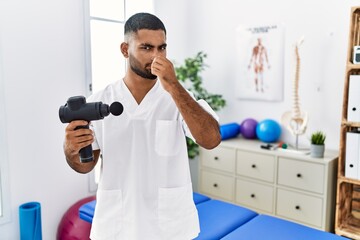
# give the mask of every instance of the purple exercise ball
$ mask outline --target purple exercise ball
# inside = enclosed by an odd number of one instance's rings
[[[243,137],[247,139],[254,139],[257,137],[256,132],[256,128],[258,123],[255,119],[251,118],[247,118],[241,123],[240,128],[241,129],[240,131]]]

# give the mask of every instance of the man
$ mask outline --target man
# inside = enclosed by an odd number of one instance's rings
[[[214,113],[205,101],[201,100],[197,102],[181,85],[176,77],[173,65],[166,57],[166,30],[160,19],[148,13],[138,13],[129,18],[125,24],[125,39],[120,48],[123,55],[127,60],[127,71],[123,79],[110,85],[103,90],[91,96],[87,101],[101,101],[105,103],[122,102],[125,111],[119,116],[109,116],[103,120],[92,122],[92,129],[74,129],[78,126],[87,125],[87,121],[72,121],[66,128],[64,150],[68,164],[77,172],[86,173],[93,169],[101,152],[102,158],[100,180],[97,193],[97,202],[91,232],[91,239],[96,240],[108,239],[171,240],[187,240],[195,238],[199,232],[199,224],[196,208],[192,199],[192,188],[187,153],[185,135],[191,137],[201,146],[208,149],[216,147],[221,141],[218,123]],[[92,143],[95,161],[88,163],[80,163],[78,150]]]
[[[250,69],[252,64],[253,64],[254,73],[255,73],[254,81],[257,93],[259,91],[264,92],[263,74],[264,72],[264,61],[265,59],[268,67],[269,69],[270,67],[266,48],[262,45],[262,39],[258,37],[257,41],[257,45],[253,48],[252,53],[252,54],[248,68]]]

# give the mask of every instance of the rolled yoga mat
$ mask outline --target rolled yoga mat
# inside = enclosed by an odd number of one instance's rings
[[[29,202],[21,205],[20,205],[19,209],[19,213],[20,235],[20,240],[42,240],[41,216],[41,207],[40,203],[36,202]]]

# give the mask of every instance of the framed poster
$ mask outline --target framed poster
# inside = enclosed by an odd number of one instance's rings
[[[283,81],[284,47],[284,27],[281,25],[245,26],[240,25],[236,31],[236,63],[237,67],[236,82],[236,95],[238,99],[262,100],[267,101],[283,101]]]

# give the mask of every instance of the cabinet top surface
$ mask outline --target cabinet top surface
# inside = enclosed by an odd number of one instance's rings
[[[258,140],[250,140],[240,137],[232,139],[223,140],[219,146],[247,151],[257,152],[259,153],[273,155],[281,157],[286,157],[318,162],[330,162],[338,157],[338,150],[325,150],[324,157],[322,158],[314,158],[310,156],[310,149],[303,151],[297,151],[294,149],[284,149],[278,148],[274,150],[269,150],[261,148],[261,145],[266,145],[267,143],[262,142]],[[271,143],[271,145],[276,146],[278,143]]]

